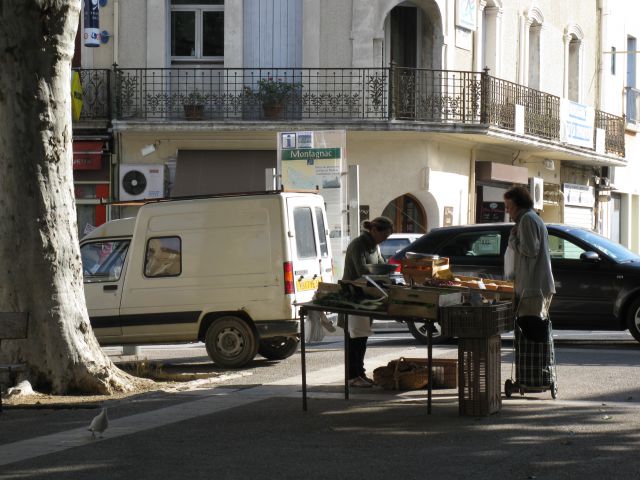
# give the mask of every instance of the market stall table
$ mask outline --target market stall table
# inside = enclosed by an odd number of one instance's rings
[[[434,319],[412,316],[402,316],[395,314],[391,315],[386,312],[380,311],[373,311],[362,309],[346,308],[322,305],[313,303],[304,303],[298,305],[300,308],[301,349],[302,383],[303,410],[307,412],[306,357],[305,334],[305,318],[309,311],[316,311],[333,313],[345,315],[344,335],[345,355],[345,380],[344,385],[345,399],[349,399],[348,372],[349,344],[348,341],[348,321],[349,315],[355,315],[364,316],[374,319],[385,320],[410,321],[423,323],[427,323],[429,327],[427,330],[427,365],[429,382],[427,388],[427,413],[431,415],[432,393],[432,329],[431,327],[436,320]]]

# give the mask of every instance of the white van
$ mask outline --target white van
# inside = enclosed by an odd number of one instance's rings
[[[296,351],[299,341],[299,322],[295,303],[310,301],[320,281],[333,282],[333,267],[324,201],[320,194],[287,192],[266,192],[254,194],[228,195],[193,199],[159,201],[143,205],[135,218],[111,221],[97,228],[81,240],[85,294],[91,323],[100,344],[109,345],[191,342],[204,341],[211,360],[222,367],[241,367],[250,362],[258,352],[267,359],[285,359]]]

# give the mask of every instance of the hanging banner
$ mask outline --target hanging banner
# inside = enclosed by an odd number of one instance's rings
[[[72,83],[71,88],[72,102],[72,117],[74,121],[79,121],[81,113],[83,104],[83,92],[79,72],[73,70],[72,75]]]
[[[84,45],[87,47],[100,47],[99,11],[99,0],[84,0],[84,32],[83,36],[84,40]]]

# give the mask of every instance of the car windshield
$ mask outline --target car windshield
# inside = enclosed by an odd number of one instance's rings
[[[580,229],[576,229],[571,232],[577,237],[595,247],[596,249],[605,254],[614,260],[621,263],[628,262],[640,262],[640,256],[621,245],[603,236],[591,231]]]

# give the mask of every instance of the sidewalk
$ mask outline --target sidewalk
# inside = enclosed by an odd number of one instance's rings
[[[640,380],[636,372],[639,351],[598,351],[597,360],[585,365],[584,352],[569,349],[558,352],[562,376],[559,400],[552,401],[548,392],[504,400],[501,412],[487,417],[459,416],[456,390],[434,390],[433,415],[426,415],[426,396],[424,391],[399,393],[377,390],[353,391],[349,402],[342,399],[342,379],[330,370],[310,372],[309,411],[303,412],[298,376],[259,386],[252,385],[249,377],[244,384],[176,393],[155,392],[109,403],[110,426],[101,439],[91,440],[87,427],[96,409],[56,410],[6,410],[0,417],[0,479],[92,479],[135,478],[140,480],[186,478],[244,479],[357,478],[377,479],[416,478],[453,479],[544,479],[605,478],[614,473],[617,479],[640,479]],[[509,352],[503,349],[503,380],[509,376]]]

